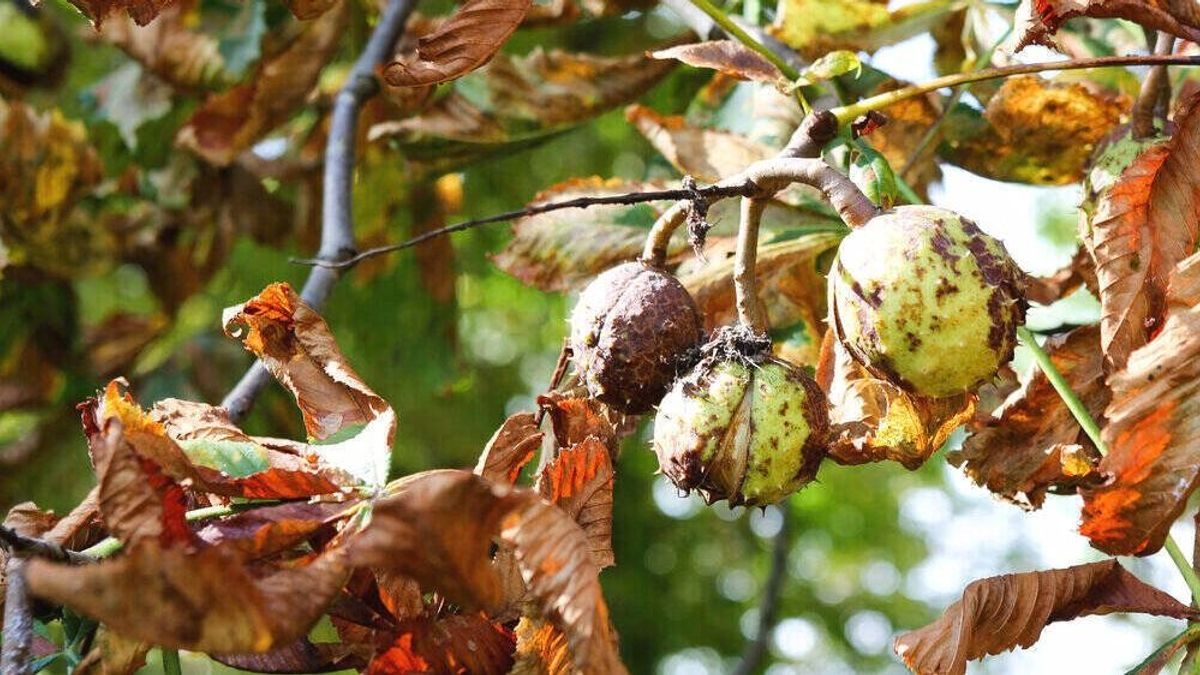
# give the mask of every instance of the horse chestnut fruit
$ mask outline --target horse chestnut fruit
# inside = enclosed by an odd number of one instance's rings
[[[868,369],[919,395],[943,397],[966,392],[992,377],[999,367],[1011,359],[1016,341],[1015,330],[1024,321],[1023,275],[1000,242],[982,232],[974,223],[949,210],[930,206],[902,206],[873,218],[843,239],[830,274],[830,324],[847,351]]]
[[[692,353],[702,337],[702,321],[691,295],[674,276],[643,262],[632,262],[617,266],[601,274],[585,288],[571,316],[571,344],[574,362],[582,380],[593,397],[624,413],[637,414],[646,412],[659,402],[675,377],[680,359]]]
[[[757,359],[722,356],[704,359],[692,372],[680,379],[663,399],[655,419],[653,445],[662,471],[681,489],[698,491],[711,503],[726,498],[731,504],[764,505],[778,502],[813,480],[823,456],[829,425],[826,398],[810,376],[789,363],[765,355]]]

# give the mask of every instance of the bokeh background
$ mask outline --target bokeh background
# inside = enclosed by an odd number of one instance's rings
[[[706,506],[657,477],[646,424],[625,445],[618,469],[614,531],[617,565],[601,576],[631,672],[688,675],[728,672],[756,629],[757,606],[782,508],[795,515],[780,621],[771,634],[768,673],[905,673],[890,648],[895,633],[931,622],[972,578],[1100,560],[1075,531],[1079,499],[1051,496],[1041,511],[1027,514],[970,483],[938,455],[916,472],[893,464],[822,468],[819,480],[782,506],[750,511]],[[136,332],[122,369],[143,404],[168,396],[217,402],[249,363],[249,357],[219,330],[220,311],[279,279],[301,285],[307,269],[288,260],[313,251],[311,222],[268,242],[246,233],[234,238],[222,263],[168,310],[160,287],[173,277],[124,259],[64,278],[5,274],[0,280],[0,355],[5,376],[20,381],[50,378],[39,403],[0,413],[0,508],[27,500],[65,513],[93,484],[86,450],[71,408],[106,380],[80,353],[119,316],[152,333]],[[553,370],[573,297],[536,291],[497,270],[488,257],[504,248],[509,228],[501,225],[465,232],[439,244],[372,262],[341,282],[324,312],[349,360],[397,410],[400,421],[392,474],[469,465],[504,416],[531,407]],[[541,143],[478,162],[434,187],[453,207],[444,217],[452,221],[520,207],[545,187],[576,176],[677,179],[673,170],[616,110]],[[150,77],[120,51],[87,37],[84,20],[60,0],[45,3],[75,51],[61,88],[23,93],[29,101],[83,122],[107,164],[167,167],[181,160],[169,140],[188,110],[173,107],[132,127],[103,95],[120,69],[139,87]],[[960,211],[1003,241],[1030,273],[1052,272],[1072,255],[1078,188],[1038,188],[990,181],[945,165],[942,180],[930,190],[931,202]],[[1166,620],[1095,617],[1050,627],[1034,648],[989,659],[971,669],[979,673],[1122,672],[1148,654],[1174,627]],[[432,186],[412,184],[404,157],[368,146],[355,190],[359,234],[378,243],[412,235]],[[537,45],[622,54],[682,31],[671,11],[661,8],[591,22],[585,27],[523,31],[506,50],[520,54]],[[932,78],[933,39],[921,36],[875,53],[869,62],[904,80]],[[252,434],[303,436],[291,398],[272,384],[246,423]],[[681,68],[642,99],[662,113],[682,113],[706,75]],[[1084,291],[1029,318],[1035,328],[1096,321],[1098,304]],[[1182,598],[1187,591],[1163,557],[1126,561],[1134,573]],[[335,83],[365,37],[365,24],[357,22],[328,78]],[[17,347],[33,341],[54,366],[47,375]],[[200,656],[184,655],[187,672],[229,672]],[[715,122],[736,129],[754,114],[731,106]],[[270,158],[287,142],[283,137],[265,140],[255,151]],[[269,22],[276,10],[263,0],[244,0]],[[180,246],[200,249],[205,242],[182,231]],[[300,199],[285,186],[274,195],[287,204]],[[1193,540],[1187,523],[1174,532],[1179,541]],[[1018,353],[1017,369],[1028,373],[1029,357]],[[0,54],[7,43],[15,33],[0,30]],[[195,276],[186,261],[175,273]]]

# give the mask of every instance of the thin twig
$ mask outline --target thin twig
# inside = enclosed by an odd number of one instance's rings
[[[1146,139],[1155,135],[1155,114],[1162,96],[1163,86],[1170,87],[1165,65],[1158,65],[1149,69],[1141,85],[1139,93],[1131,112],[1131,134],[1134,139]],[[1167,32],[1159,32],[1155,44],[1154,51],[1155,55],[1169,55],[1174,51],[1175,37]]]
[[[563,339],[562,346],[547,388],[548,392],[553,391],[559,384],[562,378],[565,374],[573,352],[570,342],[570,337]],[[539,410],[535,413],[534,422],[535,426],[540,426],[548,409],[544,406],[539,406]],[[539,462],[539,467],[543,466],[543,462]]]
[[[777,622],[780,602],[787,575],[787,562],[791,544],[791,516],[789,503],[785,502],[779,506],[782,517],[781,526],[774,539],[770,571],[760,602],[758,623],[754,639],[748,642],[743,652],[742,658],[732,675],[750,675],[758,671],[766,652],[771,632]]]
[[[5,568],[6,586],[4,609],[4,638],[0,660],[0,673],[7,675],[27,675],[31,673],[30,664],[30,653],[33,636],[33,609],[25,575],[26,559],[19,555],[10,555]]]
[[[670,201],[692,199],[698,192],[686,189],[670,189],[668,190],[634,192],[615,195],[580,197],[562,201],[531,205],[520,209],[471,220],[432,230],[403,242],[367,249],[355,255],[340,260],[316,259],[298,259],[291,261],[297,264],[311,265],[320,268],[339,269],[351,267],[369,258],[413,247],[435,238],[485,225],[567,209],[607,205],[629,205],[655,201]],[[754,187],[742,184],[738,185],[714,185],[698,189],[699,194],[706,198],[719,198],[737,196],[750,193]]]
[[[387,6],[334,102],[328,139],[325,149],[321,241],[316,258],[326,261],[344,260],[353,256],[356,249],[351,208],[351,187],[353,175],[358,114],[363,103],[378,91],[379,85],[375,75],[377,67],[392,56],[392,51],[417,0],[391,0]],[[258,394],[269,380],[269,375],[261,363],[256,361],[221,404],[234,422],[248,412]],[[324,305],[341,273],[338,267],[316,266],[310,271],[300,296],[316,310]]]
[[[1016,75],[1058,70],[1075,70],[1119,66],[1152,65],[1200,65],[1200,56],[1164,55],[1136,55],[1132,56],[1101,57],[1062,61],[1019,64],[939,77],[917,85],[912,85],[867,98],[853,104],[832,109],[841,124],[845,124],[868,112],[882,109],[899,102],[945,88]]]
[[[60,562],[67,562],[73,564],[83,564],[94,562],[93,558],[65,548],[56,543],[42,539],[27,537],[7,527],[0,525],[0,548],[6,549],[10,554],[28,557],[38,557]]]

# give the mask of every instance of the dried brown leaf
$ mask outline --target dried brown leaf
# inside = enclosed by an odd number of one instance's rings
[[[546,411],[549,416],[557,445],[561,448],[568,448],[582,442],[589,437],[596,437],[607,447],[616,447],[627,425],[627,418],[594,398],[582,398],[556,391],[553,391],[538,397],[537,402],[540,408]]]
[[[338,347],[326,322],[285,283],[273,284],[244,304],[226,309],[223,318],[226,333],[241,340],[246,348],[256,354],[277,379],[294,395],[303,415],[306,429],[312,438],[324,439],[353,425],[365,425],[356,436],[337,444],[309,447],[324,459],[370,484],[379,485],[385,481],[390,461],[390,450],[396,424],[395,414],[390,405],[370,389],[350,366]]]
[[[527,617],[521,619],[515,630],[517,638],[516,660],[510,675],[571,675],[573,671],[569,648],[566,637],[551,624]]]
[[[1014,52],[1032,44],[1038,44],[1057,49],[1053,36],[1066,21],[1075,17],[1112,18],[1126,19],[1142,25],[1149,29],[1161,30],[1192,42],[1200,42],[1200,11],[1191,0],[1023,0],[1015,15],[1014,34],[1017,39]]]
[[[537,487],[542,497],[565,511],[586,533],[591,549],[592,562],[600,569],[616,564],[612,547],[613,469],[608,448],[598,438],[590,437],[578,444],[562,450],[554,460],[542,470]]]
[[[626,108],[626,118],[664,157],[682,173],[703,182],[714,182],[738,172],[755,162],[773,157],[777,150],[734,133],[690,126],[681,116],[664,116],[647,107],[635,104]]]
[[[412,673],[467,673],[485,675],[505,675],[512,666],[515,637],[511,631],[491,621],[483,613],[451,615],[437,620],[425,617],[402,623],[392,643],[374,658],[366,671],[368,675],[406,675]]]
[[[1058,83],[1033,75],[1010,77],[990,100],[982,117],[964,107],[957,108],[945,125],[945,140],[941,148],[941,156],[948,161],[987,178],[1040,185],[1063,185],[1077,182],[1084,177],[1087,162],[1096,144],[1109,135],[1120,122],[1130,104],[1129,98],[1112,95],[1079,83]]]
[[[258,559],[267,557],[289,550],[325,528],[350,508],[350,504],[345,503],[303,502],[293,502],[276,505],[260,507],[224,518],[207,522],[196,530],[197,537],[203,542],[211,546],[223,545],[226,549],[238,551],[245,559]]]
[[[475,473],[489,481],[514,485],[521,471],[541,446],[544,434],[539,430],[533,414],[524,412],[511,415],[495,433],[485,447],[475,468]]]
[[[339,7],[324,14],[306,26],[286,49],[261,63],[249,81],[210,97],[195,111],[178,133],[175,141],[215,166],[227,166],[265,134],[286,120],[306,98],[315,85],[322,69],[335,52],[344,32],[348,3],[342,3]]]
[[[94,27],[99,28],[108,16],[115,14],[124,14],[130,17],[140,26],[145,26],[150,23],[166,8],[170,6],[173,0],[71,0],[72,4],[91,21]]]
[[[74,670],[72,674],[85,675],[132,675],[146,665],[146,656],[152,646],[146,643],[125,638],[114,632],[106,626],[100,626],[92,642],[92,647],[84,658]]]
[[[1200,113],[1196,105],[1200,98],[1194,98],[1187,113],[1176,120],[1176,133],[1166,142],[1149,144],[1129,164],[1129,156],[1142,147],[1126,138],[1114,142],[1093,165],[1085,189],[1095,197],[1088,199],[1080,217],[1083,237],[1095,260],[1101,303],[1102,346],[1111,372],[1120,370],[1131,352],[1146,343],[1162,326],[1166,305],[1165,298],[1168,276],[1177,264],[1195,250],[1200,222],[1200,183],[1193,168],[1200,165]]]
[[[99,30],[104,40],[120,48],[149,71],[171,85],[187,90],[207,88],[227,80],[225,62],[220,52],[220,44],[217,38],[204,32],[192,29],[191,22],[194,18],[194,0],[176,0],[150,25],[138,25],[134,20],[122,16],[110,18]],[[102,98],[109,92],[102,89],[96,93]]]
[[[650,52],[653,58],[662,60],[673,59],[695,67],[712,69],[739,79],[770,83],[776,83],[784,77],[776,67],[759,54],[732,40],[716,40],[712,41],[681,45]]]
[[[466,0],[451,18],[418,39],[415,53],[406,54],[388,64],[382,72],[388,84],[399,87],[414,87],[425,86],[456,79],[486,64],[521,23],[531,5],[531,0]]]
[[[986,427],[967,439],[961,450],[948,454],[947,460],[964,471],[977,484],[1008,500],[1030,508],[1040,508],[1046,493],[1051,488],[1070,489],[1096,482],[1101,478],[1094,468],[1100,457],[1044,373],[1039,368],[1015,398],[1009,402],[1000,414],[992,416]],[[1099,326],[1085,326],[1062,337],[1049,340],[1043,346],[1059,371],[1093,414],[1098,417],[1109,401],[1109,392],[1104,383],[1102,355],[1099,349]],[[1092,469],[1080,475],[1077,461],[1082,461]],[[1067,448],[1085,443],[1089,449],[1073,451]]]
[[[1094,263],[1086,247],[1081,245],[1071,259],[1065,266],[1049,276],[1041,277],[1025,277],[1025,298],[1031,302],[1048,305],[1067,296],[1081,286],[1085,286],[1091,291],[1097,290]],[[1200,287],[1196,290],[1200,294]]]
[[[975,581],[967,586],[961,599],[952,604],[938,620],[918,630],[898,636],[895,651],[916,674],[961,675],[966,673],[966,662],[1019,647],[1026,648],[1036,642],[1047,624],[1085,616],[1118,612],[1139,613],[1178,618],[1194,617],[1196,612],[1167,594],[1140,581],[1113,559],[1066,568],[1005,575]]]

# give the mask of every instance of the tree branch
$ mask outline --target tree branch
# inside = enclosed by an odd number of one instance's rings
[[[734,283],[737,313],[740,322],[752,331],[754,335],[765,335],[768,330],[767,320],[759,303],[756,280],[756,264],[758,237],[762,213],[767,204],[767,200],[745,197],[741,201],[741,213],[734,266]]]
[[[7,527],[0,525],[0,548],[4,548],[13,556],[37,557],[44,558],[58,562],[65,562],[73,564],[82,564],[94,562],[93,557],[69,550],[56,543],[42,539],[27,537]]]
[[[25,575],[26,559],[18,555],[10,555],[5,567],[6,587],[4,610],[4,638],[0,660],[0,673],[7,675],[28,675],[32,672],[29,667],[33,630],[32,602],[28,590]]]
[[[1149,69],[1143,81],[1131,114],[1131,136],[1139,140],[1149,138],[1156,134],[1154,118],[1165,87],[1169,93],[1170,85],[1165,65],[1158,65]],[[1159,55],[1169,55],[1174,51],[1175,37],[1167,32],[1159,32],[1154,47],[1154,54]]]
[[[363,103],[378,91],[379,85],[375,75],[377,67],[389,59],[417,0],[391,0],[387,6],[334,102],[324,164],[321,241],[317,256],[320,261],[335,262],[353,257],[356,249],[353,230],[351,185],[353,177],[358,113]],[[221,404],[235,422],[248,412],[258,394],[269,380],[269,375],[261,363],[256,361]],[[300,295],[309,305],[318,310],[324,305],[341,273],[341,267],[319,266],[311,270]]]
[[[732,675],[750,675],[757,672],[766,653],[770,635],[778,619],[779,606],[787,575],[787,563],[791,541],[791,515],[789,503],[785,501],[779,507],[782,517],[781,528],[774,538],[770,572],[760,602],[758,623],[754,639],[748,642],[743,652],[742,658]]]

